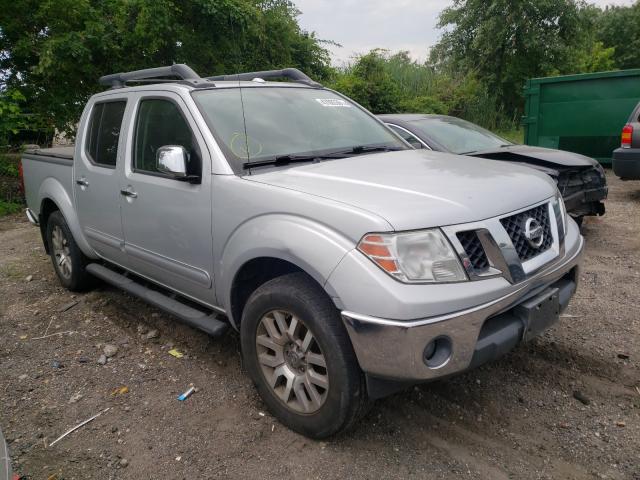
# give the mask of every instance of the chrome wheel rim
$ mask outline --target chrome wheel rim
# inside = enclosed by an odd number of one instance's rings
[[[55,264],[60,275],[66,279],[71,278],[72,272],[72,263],[70,255],[69,241],[66,237],[61,227],[56,225],[52,231],[52,247]]]
[[[260,321],[256,334],[257,357],[264,377],[274,393],[285,406],[296,413],[311,414],[320,409],[326,400],[329,388],[329,381],[325,357],[311,330],[295,314],[282,310],[273,310],[264,315]]]

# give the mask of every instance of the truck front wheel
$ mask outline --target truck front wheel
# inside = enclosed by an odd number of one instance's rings
[[[94,282],[94,278],[84,269],[88,262],[88,258],[82,253],[75,241],[64,217],[60,211],[55,211],[49,216],[46,231],[46,236],[50,254],[54,269],[61,284],[66,288],[72,291],[80,291],[88,289]]]
[[[241,342],[244,365],[264,401],[279,421],[295,431],[313,438],[324,438],[347,429],[359,418],[367,403],[364,380],[347,333],[342,323],[339,313],[328,296],[310,277],[303,273],[292,273],[268,281],[253,293],[245,306],[241,323]]]

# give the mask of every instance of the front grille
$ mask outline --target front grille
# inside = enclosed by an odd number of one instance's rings
[[[503,226],[507,232],[512,242],[521,261],[526,261],[542,253],[550,248],[553,242],[553,239],[550,226],[549,209],[547,203],[534,208],[500,220]],[[538,247],[532,246],[527,239],[525,235],[525,227],[526,223],[529,218],[535,219],[543,229],[543,239],[542,244]]]
[[[476,272],[481,272],[489,268],[489,262],[479,238],[475,231],[466,231],[462,232],[458,232],[457,236],[473,267]]]

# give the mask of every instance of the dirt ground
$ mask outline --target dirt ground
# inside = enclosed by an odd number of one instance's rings
[[[312,441],[285,429],[268,413],[241,368],[238,337],[233,333],[217,341],[176,322],[169,316],[105,285],[87,294],[74,296],[60,287],[42,247],[38,230],[19,217],[0,218],[0,426],[8,441],[16,472],[30,479],[149,479],[268,478],[291,479],[396,478],[587,478],[640,479],[640,182],[623,183],[610,174],[610,196],[605,217],[587,220],[583,228],[587,246],[578,293],[559,324],[534,341],[521,346],[501,360],[459,377],[419,386],[376,403],[366,418],[351,432],[326,442]],[[107,412],[52,447],[47,446],[66,430],[109,407]],[[104,366],[97,362],[106,344],[118,346],[118,352]],[[192,383],[200,390],[182,403],[176,399]],[[167,353],[173,346],[185,355],[177,359]],[[129,392],[112,394],[125,385]]]

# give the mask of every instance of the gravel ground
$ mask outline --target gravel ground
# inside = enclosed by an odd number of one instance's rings
[[[15,471],[30,479],[91,479],[294,478],[298,479],[387,478],[587,478],[640,479],[640,182],[622,183],[611,174],[607,216],[587,220],[582,230],[588,242],[578,293],[558,324],[539,338],[521,346],[501,360],[458,377],[420,386],[380,401],[353,431],[326,442],[311,441],[285,429],[266,410],[240,366],[238,337],[231,333],[219,341],[175,322],[169,316],[105,285],[87,294],[73,295],[59,286],[36,229],[17,216],[0,219],[0,424],[10,449]],[[66,430],[109,407],[105,413],[53,446],[47,446]],[[182,403],[175,398],[193,383],[199,391]],[[117,352],[101,365],[106,345],[117,347]],[[176,347],[185,357],[175,358],[167,351]]]

